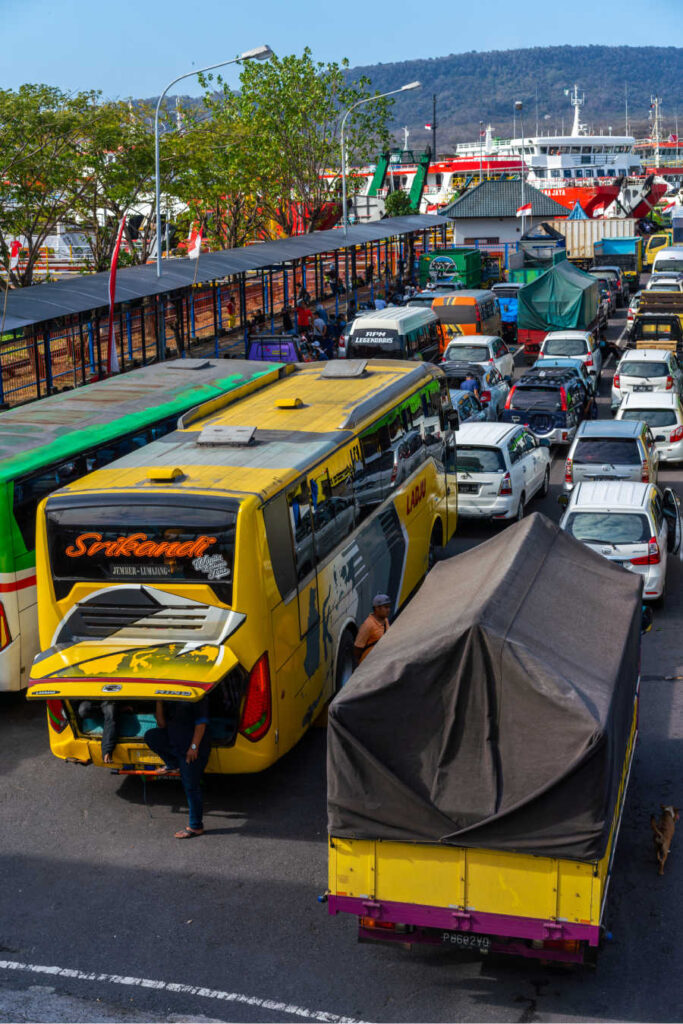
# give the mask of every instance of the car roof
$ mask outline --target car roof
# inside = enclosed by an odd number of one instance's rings
[[[666,349],[648,349],[630,349],[620,358],[619,366],[629,361],[661,362],[666,360],[667,357],[673,354]]]
[[[544,344],[548,339],[563,338],[580,338],[585,340],[592,332],[588,331],[572,330],[549,331],[544,340]]]
[[[531,368],[532,370],[537,369],[549,369],[555,367],[559,368],[576,369],[581,373],[589,373],[586,369],[586,364],[579,358],[559,356],[549,356],[537,361]]]
[[[644,425],[643,421],[609,420],[599,420],[581,422],[575,438],[586,437],[621,437],[626,438],[630,437],[637,438]]]
[[[622,268],[621,269],[618,265],[602,264],[591,266],[589,273],[590,272],[594,271],[609,270],[621,272]]]
[[[462,335],[450,339],[447,348],[453,345],[462,344],[460,345],[489,343],[495,340],[500,340],[500,336],[494,335],[472,334]]]
[[[626,481],[587,481],[578,483],[573,491],[568,509],[572,511],[591,508],[600,509],[609,508],[619,512],[627,508],[642,510],[648,507],[651,492],[653,485],[649,483]]]
[[[482,422],[478,423],[463,423],[455,433],[456,443],[462,444],[499,445],[511,435],[520,429],[519,424],[511,424],[492,422]]]
[[[680,400],[680,396],[672,391],[667,392],[629,393],[622,398],[620,408],[652,409],[653,408],[675,408],[679,406]]]
[[[576,378],[571,368],[552,367],[546,370],[540,367],[533,367],[522,374],[515,384],[555,384],[559,387],[563,382]]]

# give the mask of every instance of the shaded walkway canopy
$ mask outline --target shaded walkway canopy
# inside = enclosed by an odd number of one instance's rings
[[[120,269],[117,275],[116,303],[128,302],[189,287],[194,283],[205,283],[254,270],[260,270],[291,261],[357,246],[419,231],[445,227],[447,222],[439,215],[409,215],[349,227],[347,238],[340,229],[323,231],[201,255],[198,266],[188,258],[163,260],[162,276],[157,278],[154,264]],[[15,290],[9,293],[5,323],[5,331],[20,330],[35,324],[104,307],[109,304],[108,291],[109,272],[103,272]]]

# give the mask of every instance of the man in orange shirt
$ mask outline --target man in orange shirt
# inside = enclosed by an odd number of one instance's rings
[[[391,598],[385,594],[377,594],[373,600],[373,611],[366,619],[359,630],[354,643],[354,654],[356,665],[360,664],[379,640],[386,632],[389,627],[389,617],[391,610]]]

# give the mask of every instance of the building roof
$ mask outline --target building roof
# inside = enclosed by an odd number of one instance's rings
[[[116,282],[116,304],[166,293],[198,283],[206,283],[244,272],[275,267],[282,263],[418,231],[445,226],[440,216],[419,214],[386,219],[371,223],[349,226],[346,237],[342,229],[332,229],[201,255],[198,264],[186,257],[162,261],[162,276],[157,278],[154,264],[119,269]],[[109,272],[105,271],[9,291],[4,327],[7,332],[56,318],[103,308],[109,305],[108,289]]]
[[[461,196],[440,211],[441,215],[452,219],[497,217],[514,217],[518,208],[522,205],[520,180],[489,180],[469,189]],[[525,182],[524,189],[524,203],[532,202],[531,216],[554,218],[567,217],[567,209],[539,190]]]

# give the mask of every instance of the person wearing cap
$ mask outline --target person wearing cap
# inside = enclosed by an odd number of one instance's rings
[[[354,643],[354,654],[356,665],[360,664],[370,651],[389,628],[389,617],[392,605],[390,597],[386,594],[376,594],[373,600],[373,610],[360,627]]]

